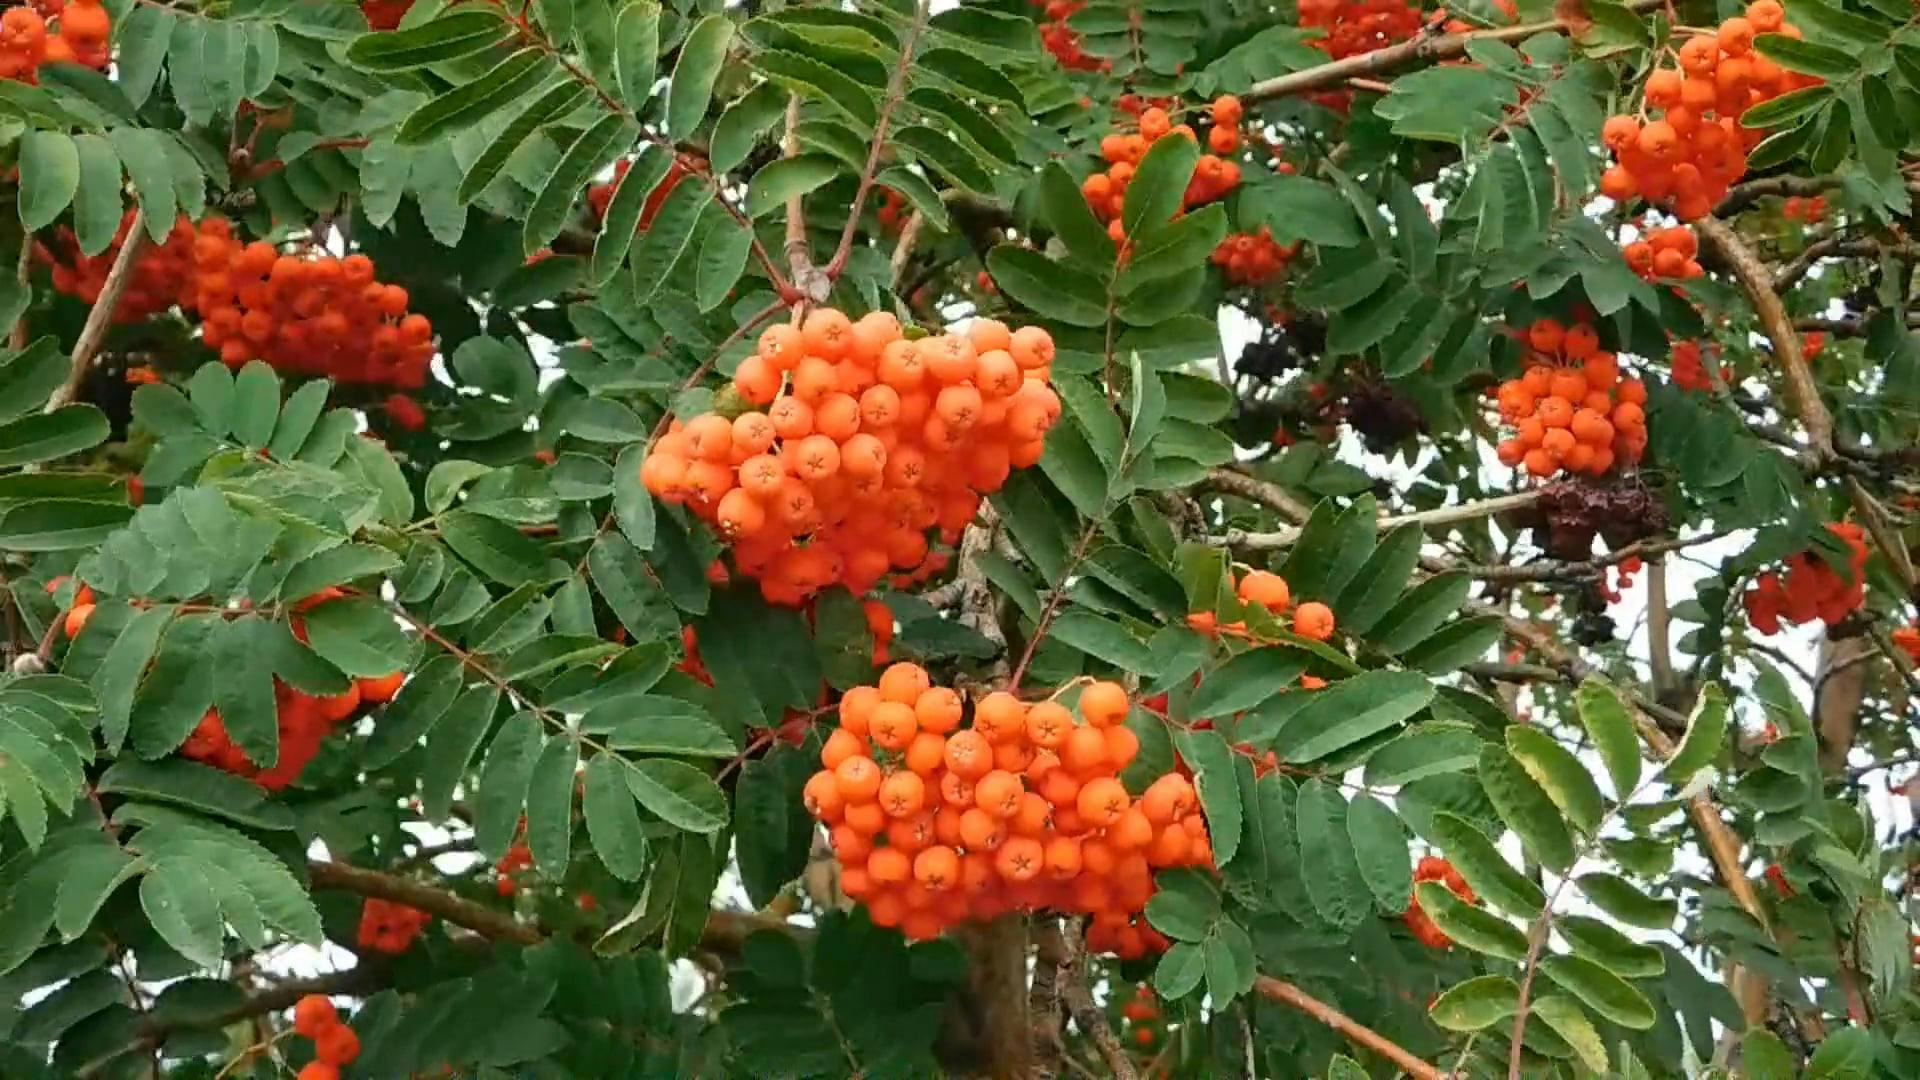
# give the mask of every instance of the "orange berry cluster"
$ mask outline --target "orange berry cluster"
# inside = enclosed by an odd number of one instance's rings
[[[1827,203],[1824,196],[1803,197],[1799,196],[1790,196],[1785,199],[1782,208],[1783,217],[1808,224],[1817,224],[1823,220],[1827,209]]]
[[[104,70],[110,62],[111,17],[99,0],[37,0],[30,6],[10,6],[0,17],[0,78],[37,84],[37,70],[47,63],[73,63]],[[48,20],[56,23],[50,32]]]
[[[204,316],[203,337],[229,367],[238,368],[253,359],[264,359],[276,369],[298,375],[327,376],[344,383],[383,384],[409,389],[423,387],[435,349],[432,326],[426,316],[408,312],[409,297],[405,288],[376,281],[374,263],[361,253],[343,257],[284,254],[264,241],[241,244],[224,218],[211,216],[201,222],[193,250],[196,274],[182,296],[182,306]]]
[[[637,222],[636,231],[642,231],[649,227],[660,208],[679,182],[693,173],[676,157],[658,184],[647,196]],[[596,220],[603,220],[621,181],[631,169],[632,160],[624,158],[615,163],[613,178],[606,182],[590,185],[586,197]]]
[[[1257,232],[1229,234],[1216,248],[1211,257],[1213,264],[1221,267],[1232,284],[1259,287],[1286,268],[1288,262],[1298,250],[1298,244],[1282,246],[1274,241],[1269,226],[1262,225]]]
[[[1903,650],[1916,664],[1920,664],[1920,627],[1909,625],[1893,630],[1890,636],[1893,644]]]
[[[1616,115],[1605,121],[1601,137],[1618,161],[1602,175],[1602,193],[1621,202],[1638,196],[1655,203],[1670,203],[1676,215],[1686,220],[1704,217],[1746,171],[1748,154],[1766,133],[1740,125],[1739,118],[1748,108],[1798,88],[1818,84],[1820,79],[1787,71],[1752,49],[1756,33],[1778,33],[1797,39],[1799,30],[1784,20],[1784,11],[1778,0],[1755,0],[1744,14],[1724,21],[1714,34],[1695,34],[1678,49],[1678,68],[1657,68],[1645,85],[1645,108],[1662,110],[1660,117],[1644,123],[1634,116]]]
[[[1670,373],[1673,384],[1684,390],[1706,392],[1712,390],[1712,381],[1705,366],[1702,347],[1695,341],[1681,341],[1673,343],[1670,353]],[[1720,377],[1723,382],[1731,378],[1732,370],[1730,366],[1722,364],[1719,369]],[[1720,353],[1716,344],[1712,348],[1716,356]]]
[[[1844,619],[1863,604],[1867,555],[1863,528],[1855,523],[1841,522],[1826,527],[1850,549],[1849,577],[1844,577],[1813,552],[1800,552],[1786,559],[1786,577],[1784,584],[1776,572],[1760,574],[1742,599],[1750,624],[1764,635],[1778,634],[1782,620],[1795,625],[1819,619],[1831,627]]]
[[[1628,244],[1623,250],[1624,257],[1635,274],[1646,280],[1667,279],[1692,279],[1703,275],[1703,269],[1697,261],[1697,240],[1691,229],[1685,226],[1653,230],[1641,239]]]
[[[353,1029],[340,1019],[332,1002],[325,995],[309,994],[299,999],[294,1008],[294,1032],[314,1042],[315,1059],[298,1073],[297,1080],[339,1080],[341,1068],[353,1062],[360,1053],[360,1042]]]
[[[346,692],[329,696],[308,695],[277,680],[274,684],[279,738],[278,758],[271,767],[261,769],[231,740],[218,709],[209,708],[180,749],[181,755],[248,779],[268,791],[279,791],[293,783],[313,758],[328,735],[365,706],[384,703],[392,698],[404,680],[404,672],[383,677],[357,680]]]
[[[414,939],[431,920],[431,915],[411,906],[370,896],[365,901],[357,933],[357,942],[361,948],[397,956],[407,951]]]
[[[397,29],[405,16],[412,7],[414,0],[361,0],[360,7],[370,29],[374,31],[391,31]]]
[[[1410,38],[1421,29],[1423,17],[1419,7],[1404,0],[1300,0],[1298,7],[1299,25],[1304,28],[1322,28],[1325,35],[1308,43],[1336,59],[1367,53]]]
[[[1061,405],[1048,383],[1055,345],[1046,330],[976,318],[964,331],[909,339],[891,313],[872,312],[854,321],[831,307],[813,310],[801,324],[770,327],[733,375],[734,390],[754,408],[731,419],[715,412],[678,422],[650,448],[641,468],[643,486],[661,499],[686,505],[716,528],[731,545],[734,568],[757,581],[769,602],[792,606],[838,582],[859,595],[877,586],[891,568],[917,573],[932,566],[926,530],[939,526],[944,543],[955,544],[985,495],[999,490],[1012,470],[1036,464]]]
[[[78,636],[95,609],[96,597],[90,587],[83,583],[77,585],[72,601],[63,618],[63,633],[70,639]],[[66,575],[60,575],[50,579],[44,588],[49,595],[56,593],[70,578]]]
[[[1085,6],[1085,0],[1030,0],[1032,6],[1042,8],[1045,20],[1040,27],[1042,45],[1065,69],[1090,72],[1110,70],[1112,61],[1085,53],[1082,47],[1083,35],[1068,25],[1068,19]]]
[[[1510,466],[1523,466],[1532,477],[1545,478],[1563,471],[1599,476],[1616,465],[1637,465],[1647,445],[1644,406],[1648,394],[1639,379],[1621,377],[1615,354],[1601,350],[1594,328],[1583,323],[1566,328],[1553,319],[1541,319],[1528,328],[1525,339],[1535,358],[1522,377],[1501,383],[1497,395],[1501,416],[1516,427],[1515,434],[1497,445],[1499,460]]]
[[[226,218],[211,214],[195,226],[181,217],[164,243],[143,251],[114,318],[123,322],[137,321],[176,305],[203,318],[203,341],[232,369],[261,358],[283,373],[330,377],[341,383],[381,384],[414,390],[424,385],[435,350],[432,325],[425,315],[410,313],[407,289],[375,280],[374,263],[361,253],[344,257],[284,254],[268,242],[241,243]],[[54,287],[92,304],[97,300],[106,275],[133,223],[129,210],[112,245],[97,257],[82,256],[67,232],[64,261],[42,247],[35,254],[52,265]]]
[[[1429,881],[1439,881],[1468,904],[1477,902],[1475,894],[1462,875],[1444,858],[1430,855],[1423,857],[1417,865],[1413,877],[1414,884]],[[1415,895],[1403,917],[1416,940],[1431,948],[1449,948],[1453,940],[1437,927],[1423,909]]]
[[[1082,184],[1082,192],[1097,217],[1108,222],[1109,233],[1116,243],[1125,244],[1126,236],[1121,217],[1125,193],[1140,162],[1152,144],[1171,133],[1198,142],[1198,135],[1190,124],[1174,124],[1168,110],[1156,105],[1141,110],[1136,133],[1104,135],[1100,144],[1101,155],[1108,163],[1107,170],[1090,175]],[[1240,184],[1241,170],[1237,162],[1221,155],[1234,154],[1240,147],[1239,125],[1244,109],[1236,96],[1222,95],[1214,100],[1208,109],[1213,125],[1208,134],[1208,149],[1196,164],[1183,197],[1183,208],[1191,209],[1226,196]]]
[[[854,687],[839,702],[839,722],[822,749],[822,769],[804,785],[805,806],[829,830],[844,893],[866,905],[874,922],[925,940],[962,921],[990,919],[1008,912],[1047,909],[1090,914],[1087,948],[1132,959],[1166,948],[1165,938],[1139,918],[1154,889],[1154,868],[1211,865],[1211,846],[1192,783],[1176,773],[1163,774],[1135,800],[1117,777],[1139,752],[1139,739],[1125,724],[1131,702],[1119,683],[1093,682],[1080,691],[1080,725],[1070,710],[1051,700],[1027,704],[1005,691],[988,694],[974,705],[970,726],[962,726],[964,702],[953,689],[933,686],[925,670],[900,662],[884,670],[876,685]]]
[[[183,217],[177,220],[165,243],[148,247],[134,264],[112,319],[122,324],[140,322],[178,304],[182,283],[193,275],[194,226]],[[37,260],[51,267],[51,281],[57,291],[73,296],[90,305],[97,302],[117,254],[133,227],[134,211],[126,210],[110,247],[98,255],[84,255],[72,230],[63,226],[54,233],[53,249],[36,239],[34,251]]]

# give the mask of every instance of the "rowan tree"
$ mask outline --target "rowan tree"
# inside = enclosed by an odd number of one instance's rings
[[[421,0],[37,0],[0,14],[0,154],[8,166],[0,376],[0,1075],[11,1077],[852,1076],[1901,1078],[1920,1074],[1912,893],[1920,383],[1911,220],[1920,150],[1920,26],[1898,0],[1496,0],[1430,10],[1402,0],[984,0],[978,3]]]

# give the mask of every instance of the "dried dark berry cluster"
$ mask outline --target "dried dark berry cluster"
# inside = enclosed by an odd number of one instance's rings
[[[1385,382],[1364,376],[1356,378],[1344,401],[1343,411],[1348,422],[1371,452],[1385,454],[1407,439],[1426,430],[1426,422],[1416,405]]]
[[[1666,531],[1670,523],[1667,509],[1658,494],[1633,477],[1600,482],[1586,478],[1569,478],[1545,485],[1540,490],[1539,506],[1547,531],[1544,547],[1558,558],[1587,559],[1595,535],[1600,535],[1611,549]]]

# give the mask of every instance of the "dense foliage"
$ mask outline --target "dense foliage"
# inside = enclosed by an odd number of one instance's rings
[[[589,0],[35,0],[0,14],[0,155],[8,166],[0,413],[0,1076],[29,1077],[854,1076],[1903,1078],[1920,1074],[1920,1001],[1914,987],[1915,513],[1920,511],[1920,378],[1911,215],[1920,159],[1920,20],[1904,0],[1478,0],[1436,11],[1401,0],[984,0],[978,3]]]

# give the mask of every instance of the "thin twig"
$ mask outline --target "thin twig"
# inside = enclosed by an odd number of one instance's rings
[[[849,212],[836,247],[824,270],[829,281],[836,280],[844,269],[851,252],[866,198],[873,185],[883,155],[891,115],[904,96],[906,78],[918,39],[928,19],[930,6],[928,0],[917,0],[914,16],[900,45],[900,53],[879,107],[868,157],[857,184]]]
[[[16,270],[17,283],[24,293],[30,286],[30,276],[32,257],[35,242],[32,233],[25,233],[22,238],[22,244]],[[26,309],[23,307],[21,315],[10,331],[9,343],[11,350],[17,352],[25,348],[29,337],[29,322]]]
[[[1261,975],[1256,978],[1255,990],[1263,996],[1301,1011],[1357,1045],[1386,1058],[1415,1080],[1445,1080],[1444,1074],[1437,1068],[1386,1037],[1354,1020],[1333,1006],[1313,997],[1294,984],[1271,976]]]
[[[136,209],[127,234],[84,324],[71,354],[67,379],[48,399],[43,410],[51,414],[76,399],[111,325],[112,317],[131,278],[133,267],[148,242],[144,221],[144,209]]]
[[[902,225],[890,262],[890,280],[895,291],[900,289],[906,268],[911,258],[912,251],[925,224],[924,214],[915,209]]]

